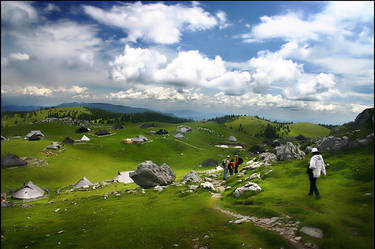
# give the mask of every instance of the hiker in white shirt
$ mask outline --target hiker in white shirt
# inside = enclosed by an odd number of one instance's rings
[[[318,189],[316,185],[316,181],[320,176],[321,174],[326,175],[325,163],[324,162],[323,158],[320,154],[317,148],[313,148],[311,152],[312,152],[313,156],[311,157],[310,162],[308,166],[307,173],[309,174],[310,186],[310,190],[308,195],[313,195],[314,192],[316,196],[316,200],[320,198],[320,195]]]

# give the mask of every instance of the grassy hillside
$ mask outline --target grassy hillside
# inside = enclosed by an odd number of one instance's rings
[[[330,133],[329,129],[322,126],[316,124],[306,123],[275,123],[265,120],[250,116],[241,116],[232,121],[226,122],[225,126],[232,129],[242,131],[247,134],[254,136],[262,137],[267,125],[270,125],[276,129],[276,134],[280,137],[288,136],[289,137],[294,137],[300,135],[307,137],[326,136]]]
[[[304,240],[328,249],[345,248],[374,248],[374,145],[340,153],[326,153],[322,155],[329,164],[326,177],[321,177],[317,183],[322,197],[319,201],[307,196],[308,179],[306,171],[309,155],[303,160],[279,162],[228,179],[224,185],[228,187],[220,199],[215,200],[207,190],[199,189],[192,193],[183,193],[189,186],[171,186],[159,193],[152,189],[147,189],[143,195],[140,190],[131,194],[125,191],[138,187],[134,183],[128,185],[117,183],[96,190],[57,194],[56,189],[76,182],[84,175],[92,182],[100,182],[115,177],[118,171],[135,170],[138,164],[146,160],[151,160],[158,164],[167,163],[177,175],[176,181],[180,181],[186,173],[193,169],[199,172],[214,167],[199,167],[199,163],[211,157],[219,161],[227,155],[239,151],[245,162],[253,158],[244,150],[215,148],[214,144],[225,144],[230,135],[235,135],[239,143],[248,147],[260,141],[249,133],[253,130],[262,130],[253,123],[268,124],[263,120],[254,120],[243,117],[228,124],[221,124],[211,121],[204,124],[197,122],[184,123],[194,128],[192,132],[185,134],[186,140],[178,141],[174,137],[178,124],[154,122],[158,127],[145,129],[138,128],[141,123],[126,122],[123,130],[113,130],[110,125],[102,124],[87,134],[91,141],[85,144],[64,145],[64,152],[53,151],[49,157],[41,151],[52,141],[60,142],[67,136],[77,140],[83,135],[74,132],[79,127],[55,123],[49,124],[24,124],[2,128],[2,135],[10,137],[10,141],[1,141],[1,156],[11,153],[45,160],[46,164],[1,170],[1,192],[21,187],[25,181],[31,180],[40,187],[49,188],[50,194],[47,199],[31,202],[33,206],[28,208],[12,207],[2,209],[1,218],[2,248],[199,248],[293,248],[284,238],[277,233],[262,229],[251,223],[235,224],[228,223],[232,218],[219,212],[216,206],[245,215],[268,218],[278,216],[287,215],[301,222],[301,226],[313,226],[324,230],[324,239],[317,239],[298,233]],[[262,180],[255,180],[263,190],[257,194],[243,195],[240,199],[233,198],[233,191],[247,182],[246,178],[256,171],[261,174]],[[291,132],[307,132],[302,135],[321,133],[323,129],[303,123],[302,127],[290,125]],[[122,144],[120,140],[144,134],[151,142],[143,144]],[[39,141],[28,141],[21,138],[31,130],[40,130],[47,136]],[[169,136],[149,135],[148,131],[163,128],[169,132]],[[94,133],[102,128],[108,129],[113,135],[98,138]],[[232,127],[239,120],[244,128],[253,125],[247,134]],[[222,173],[211,178],[218,180],[222,179]],[[121,196],[114,196],[113,191],[119,192]],[[110,195],[107,199],[102,198],[104,194]]]

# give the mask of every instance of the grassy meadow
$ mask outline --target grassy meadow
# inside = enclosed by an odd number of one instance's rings
[[[113,130],[108,124],[84,134],[92,140],[84,144],[65,145],[63,152],[52,151],[52,155],[48,156],[41,151],[54,140],[60,143],[66,136],[79,140],[84,135],[74,132],[79,127],[55,123],[47,124],[32,124],[24,123],[2,128],[2,136],[10,137],[10,141],[1,141],[1,157],[9,153],[45,160],[46,164],[1,170],[1,192],[21,187],[25,181],[31,180],[37,185],[50,190],[49,198],[27,203],[34,205],[27,208],[13,207],[1,208],[1,247],[7,248],[228,248],[293,248],[283,237],[274,232],[262,229],[251,223],[235,224],[228,223],[231,218],[216,210],[216,206],[244,215],[267,217],[287,215],[301,222],[301,226],[313,226],[324,230],[324,239],[317,239],[300,233],[304,241],[313,243],[323,248],[374,248],[374,145],[338,153],[326,153],[322,155],[328,164],[327,176],[319,178],[317,184],[322,197],[319,201],[307,195],[309,184],[306,168],[310,155],[302,160],[279,162],[247,172],[241,177],[235,176],[228,179],[224,185],[232,187],[226,190],[220,199],[213,199],[208,191],[200,188],[194,193],[182,193],[189,185],[168,187],[160,193],[152,189],[146,189],[144,194],[139,190],[134,193],[126,193],[131,189],[135,189],[138,185],[115,183],[96,190],[56,193],[58,188],[75,183],[85,175],[91,182],[100,182],[115,177],[118,171],[135,170],[139,163],[150,160],[158,164],[167,163],[176,174],[178,182],[192,169],[200,172],[214,167],[199,167],[200,162],[210,158],[220,161],[228,154],[232,155],[237,150],[216,148],[213,144],[228,144],[227,138],[233,134],[245,148],[239,151],[245,162],[253,158],[246,149],[262,140],[234,129],[237,120],[228,125],[213,122],[201,123],[197,122],[183,123],[192,127],[193,131],[184,135],[186,139],[181,142],[173,138],[176,133],[177,124],[155,122],[158,127],[143,129],[139,128],[140,123],[125,123],[123,130]],[[238,199],[233,196],[233,190],[244,185],[243,180],[254,172],[260,172],[262,180],[255,180],[262,188],[262,192],[242,196]],[[323,136],[327,134],[326,128],[297,123],[291,125],[291,134],[309,136]],[[150,141],[144,144],[121,144],[122,139],[132,137],[144,134]],[[38,141],[27,141],[22,138],[31,130],[41,130],[47,137]],[[149,131],[164,128],[169,132],[169,136],[149,135]],[[105,128],[114,134],[100,137],[93,135],[96,131]],[[208,132],[197,127],[207,128],[215,132]],[[243,127],[247,127],[243,120],[239,120]],[[111,194],[116,191],[122,195],[118,196]],[[259,129],[258,123],[251,130]],[[104,194],[110,195],[104,200]]]

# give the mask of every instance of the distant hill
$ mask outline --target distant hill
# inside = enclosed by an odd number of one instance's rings
[[[81,106],[83,107],[100,109],[111,112],[118,113],[137,113],[152,112],[156,112],[151,110],[143,108],[129,107],[131,106],[116,105],[105,103],[84,103],[75,102],[71,103],[64,103],[56,106],[54,106],[58,108],[61,107],[77,107]]]
[[[14,111],[12,112],[27,111],[32,111],[39,110],[44,107],[42,106],[26,106],[8,105],[1,105],[1,112]]]
[[[267,137],[266,133],[271,134],[270,130],[274,130],[274,134],[280,137],[294,137],[300,135],[307,137],[326,136],[330,133],[330,129],[327,128],[320,125],[308,123],[283,123],[273,122],[256,117],[250,116],[228,116],[226,121],[226,119],[221,120],[221,122],[225,122],[225,126],[234,129],[241,131],[249,135],[260,137]]]

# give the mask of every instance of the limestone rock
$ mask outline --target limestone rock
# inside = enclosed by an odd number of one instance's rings
[[[269,152],[265,152],[261,154],[260,153],[259,158],[260,160],[264,160],[264,162],[276,162],[277,160],[277,156],[274,154]]]
[[[284,145],[281,145],[277,147],[276,148],[276,153],[278,160],[282,161],[286,160],[297,159],[302,159],[305,157],[305,153],[304,152],[300,150],[300,146],[298,143],[297,146],[296,146],[290,142],[288,142]]]
[[[201,183],[200,186],[203,188],[207,189],[211,189],[212,191],[216,191],[216,190],[212,183],[210,182],[203,182],[205,183]]]
[[[183,179],[182,178],[182,182],[199,182],[203,180],[199,177],[199,176],[196,171],[192,170],[186,175],[185,175]]]
[[[248,182],[247,184],[242,187],[236,189],[233,193],[235,197],[239,198],[244,192],[249,191],[253,191],[260,192],[261,190],[260,186],[257,184],[253,182]]]
[[[181,134],[186,133],[192,131],[192,128],[188,126],[178,126],[176,131],[178,132],[176,133],[183,133]]]
[[[176,176],[172,169],[165,163],[159,166],[151,161],[146,161],[138,165],[137,170],[129,173],[130,178],[132,178],[135,183],[144,188],[148,188],[153,187],[157,185],[163,186],[171,184],[175,180]]]

